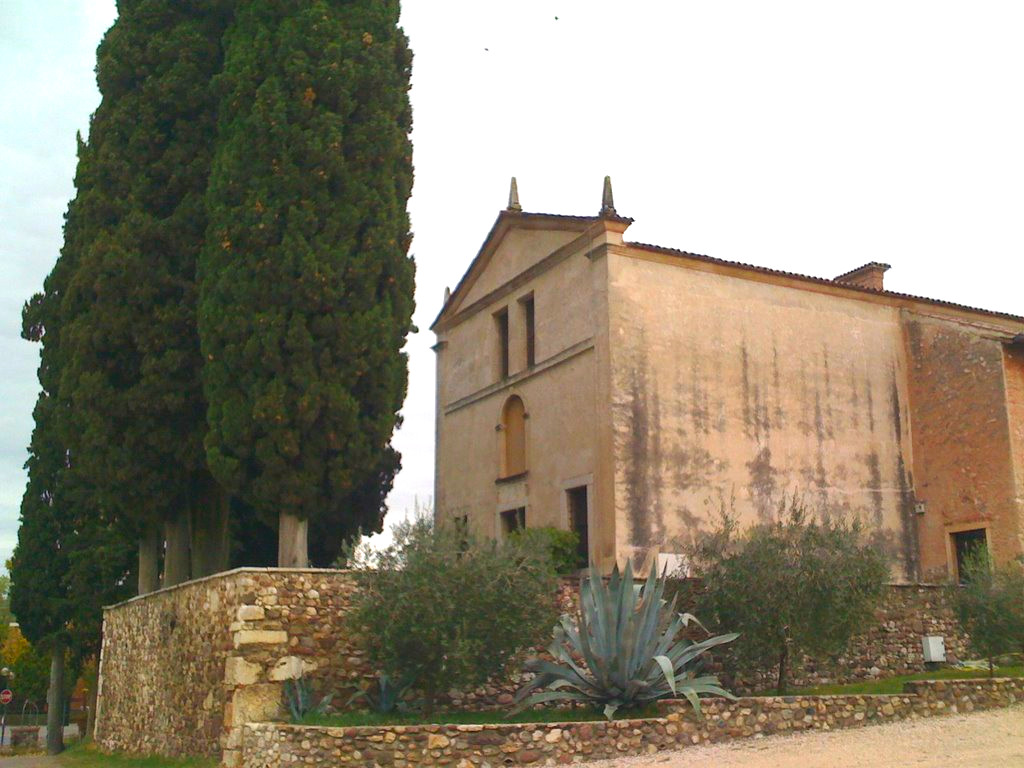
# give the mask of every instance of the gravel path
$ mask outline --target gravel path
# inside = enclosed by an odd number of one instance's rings
[[[966,715],[953,715],[846,730],[783,735],[696,747],[646,756],[597,761],[587,764],[588,768],[957,768],[1024,768],[1024,707],[1016,707]]]

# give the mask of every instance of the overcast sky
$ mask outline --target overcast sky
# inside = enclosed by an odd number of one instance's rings
[[[402,19],[415,53],[413,77],[415,187],[411,203],[417,271],[417,334],[410,340],[410,391],[396,443],[405,458],[390,504],[392,520],[432,493],[434,374],[430,327],[446,285],[455,286],[506,199],[509,177],[516,174],[524,210],[596,214],[604,175],[612,175],[618,211],[636,219],[626,238],[830,278],[872,259],[893,264],[885,281],[896,290],[1024,315],[1024,3],[1014,2],[673,2],[406,0]],[[37,351],[19,338],[21,303],[39,288],[60,250],[62,214],[73,191],[76,130],[84,131],[99,99],[94,80],[95,46],[116,15],[111,0],[0,0],[0,464],[0,557],[7,559],[14,545],[36,384]]]

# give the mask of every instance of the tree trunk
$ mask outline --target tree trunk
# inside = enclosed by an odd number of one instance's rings
[[[189,515],[188,510],[182,510],[171,519],[166,521],[164,526],[166,546],[164,564],[163,586],[167,587],[187,581],[190,577],[190,559],[189,546],[190,534]]]
[[[64,676],[65,661],[64,656],[64,643],[58,639],[53,642],[50,672],[49,687],[47,695],[47,724],[46,749],[48,754],[55,755],[63,752]]]
[[[83,740],[87,740],[91,741],[94,737],[96,717],[96,707],[98,699],[98,677],[90,680],[88,692],[88,708],[85,733],[82,735]]]
[[[160,589],[159,554],[161,541],[159,527],[156,523],[150,523],[145,529],[140,537],[138,545],[138,594],[143,595]]]
[[[230,498],[217,483],[210,478],[193,511],[192,526],[192,577],[197,578],[222,572],[228,569],[230,556],[230,537],[229,533],[230,511]]]
[[[308,567],[308,521],[287,513],[281,512],[279,516],[278,547],[278,567],[304,568]]]
[[[779,659],[777,681],[777,686],[776,693],[781,696],[785,694],[786,686],[786,668],[788,657],[788,644],[784,644]]]

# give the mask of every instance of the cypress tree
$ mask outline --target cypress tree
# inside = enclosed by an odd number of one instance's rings
[[[209,222],[200,264],[199,330],[204,360],[203,382],[208,405],[207,459],[213,475],[279,531],[279,565],[304,565],[307,561],[306,525],[333,538],[315,549],[316,560],[333,561],[339,538],[381,528],[383,500],[399,464],[390,440],[406,390],[406,360],[401,351],[411,323],[414,266],[408,255],[410,236],[406,206],[412,183],[409,88],[411,59],[396,0],[255,0],[240,5],[224,43],[224,68],[216,83],[220,97],[217,146],[206,196]]]
[[[67,354],[59,393],[69,415],[65,438],[75,458],[73,471],[84,480],[77,486],[93,507],[109,511],[131,528],[139,542],[139,592],[156,589],[158,548],[165,539],[164,586],[228,567],[227,497],[206,469],[202,445],[206,410],[200,380],[201,361],[196,326],[196,261],[206,226],[203,197],[208,174],[215,121],[210,81],[221,65],[220,42],[228,17],[222,5],[178,0],[120,0],[118,19],[98,49],[97,78],[102,97],[103,122],[94,122],[89,143],[97,146],[97,193],[108,197],[112,215],[92,223],[65,301],[75,306],[64,332]]]

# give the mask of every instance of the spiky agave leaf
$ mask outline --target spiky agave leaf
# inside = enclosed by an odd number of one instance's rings
[[[710,695],[735,698],[721,687],[716,676],[695,676],[698,661],[709,649],[736,640],[736,633],[710,637],[697,643],[677,636],[692,622],[704,628],[692,614],[675,612],[675,597],[670,603],[664,599],[666,576],[659,576],[654,564],[644,583],[637,588],[629,562],[621,574],[616,566],[607,582],[592,568],[581,580],[579,607],[575,619],[564,614],[556,625],[548,651],[554,660],[529,659],[523,668],[536,676],[517,691],[515,711],[549,701],[585,701],[601,706],[610,720],[619,709],[635,707],[669,696],[686,698],[700,715],[700,695]]]

